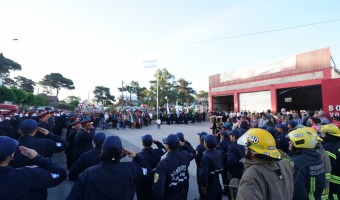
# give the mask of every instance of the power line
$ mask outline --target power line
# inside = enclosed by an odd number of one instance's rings
[[[128,53],[146,51],[160,49],[168,48],[171,47],[182,46],[187,45],[204,43],[222,40],[245,37],[256,35],[264,34],[269,33],[283,31],[287,30],[300,28],[309,26],[313,26],[321,24],[330,23],[340,21],[340,19],[333,19],[335,20],[331,20],[306,24],[295,26],[288,27],[284,28],[275,29],[263,31],[250,33],[224,37],[211,39],[197,41],[181,43],[170,45],[166,45],[137,50],[122,52],[124,53]]]

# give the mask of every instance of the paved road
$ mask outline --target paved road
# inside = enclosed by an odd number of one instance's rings
[[[141,151],[142,147],[141,136],[148,134],[152,135],[153,138],[160,141],[168,135],[172,133],[182,132],[187,140],[191,143],[194,148],[199,144],[199,138],[197,134],[199,132],[206,131],[204,132],[211,133],[211,122],[194,123],[193,125],[191,122],[189,125],[182,124],[178,125],[174,124],[170,125],[164,124],[161,125],[162,131],[157,131],[157,125],[154,124],[150,126],[139,129],[120,130],[112,129],[101,130],[99,129],[95,132],[104,132],[107,136],[112,135],[116,135],[120,137],[122,141],[124,147],[133,150],[137,152]],[[65,180],[62,184],[57,187],[50,189],[49,190],[48,200],[56,200],[65,199],[69,192],[72,187],[73,183],[67,180]],[[198,197],[198,193],[196,179],[196,165],[194,159],[189,166],[189,176],[190,186],[188,196],[188,200],[192,200]],[[62,164],[66,169],[66,159],[64,153],[60,153],[55,155],[52,159]],[[121,161],[131,161],[131,158],[125,158]],[[227,196],[223,196],[223,200],[227,200]]]

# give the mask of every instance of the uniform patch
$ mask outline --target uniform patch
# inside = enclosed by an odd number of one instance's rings
[[[159,178],[159,174],[157,173],[155,173],[154,176],[154,183],[157,183]]]

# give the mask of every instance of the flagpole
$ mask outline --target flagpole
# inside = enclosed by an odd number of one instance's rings
[[[157,75],[157,103],[156,114],[157,120],[159,116],[158,115],[158,64],[157,66],[157,70],[156,68],[157,72],[156,71]]]

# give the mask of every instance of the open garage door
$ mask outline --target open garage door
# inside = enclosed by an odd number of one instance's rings
[[[311,86],[305,86],[289,88],[279,89],[277,91],[277,110],[280,110],[282,108],[286,108],[286,110],[318,110],[323,107],[322,106],[322,100],[321,85],[315,85]]]
[[[214,111],[233,111],[234,109],[234,95],[226,95],[222,96],[213,96],[212,102],[213,101],[212,105],[213,105],[212,107]]]
[[[245,111],[255,112],[253,111],[260,112],[268,110],[266,109],[271,109],[271,95],[270,91],[260,91],[260,92],[240,93],[239,95],[239,99],[240,111]]]

